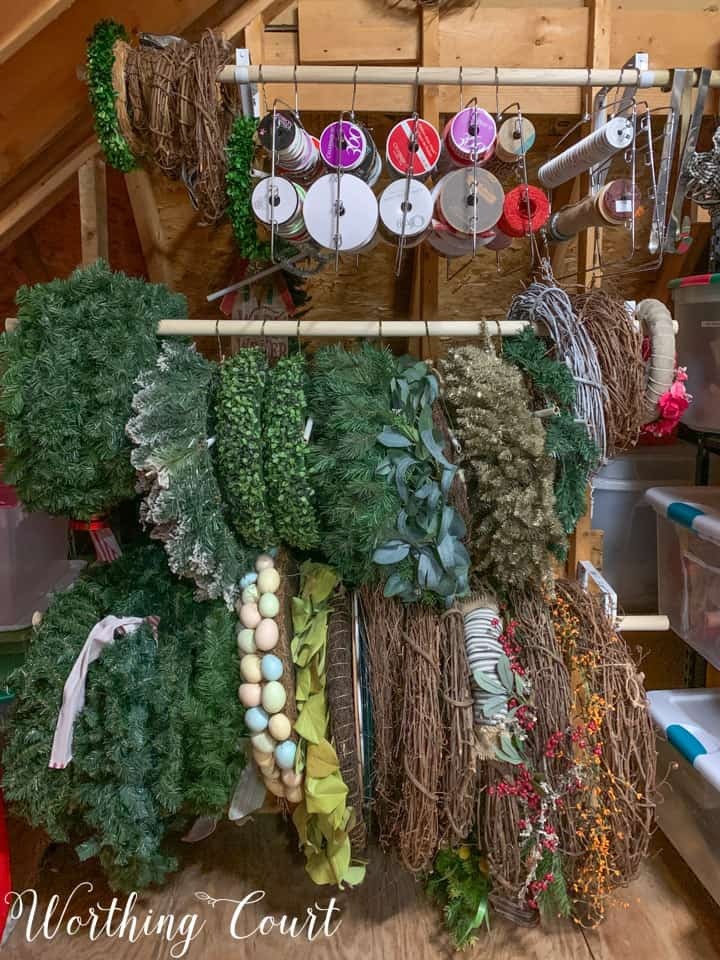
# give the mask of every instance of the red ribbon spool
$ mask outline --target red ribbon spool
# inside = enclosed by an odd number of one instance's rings
[[[503,206],[503,213],[497,225],[498,229],[507,236],[518,238],[523,237],[542,228],[548,221],[551,209],[549,199],[543,190],[535,186],[527,186],[521,185],[514,188],[507,193]]]

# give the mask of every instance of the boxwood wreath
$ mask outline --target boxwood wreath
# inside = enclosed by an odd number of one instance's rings
[[[308,456],[308,442],[305,438],[308,406],[306,396],[307,379],[305,358],[301,353],[296,353],[280,359],[270,372],[266,388],[264,407],[265,477],[267,501],[271,506],[276,530],[281,541],[299,549],[307,550],[317,546],[320,538],[314,504],[315,492],[309,475]]]
[[[584,423],[575,419],[573,412],[576,391],[572,373],[566,365],[552,357],[545,342],[529,327],[518,336],[503,340],[503,357],[523,372],[529,389],[533,397],[535,410],[545,410],[547,415],[542,418],[546,437],[546,451],[556,461],[555,482],[555,510],[566,534],[571,534],[586,508],[586,490],[589,478],[599,464],[600,454]]]
[[[240,579],[253,566],[254,552],[235,536],[224,516],[222,495],[215,475],[209,426],[215,380],[215,366],[200,355],[192,343],[175,339],[164,341],[156,366],[138,378],[136,393],[132,403],[136,415],[127,423],[127,432],[135,445],[131,461],[139,473],[141,490],[145,493],[140,516],[143,523],[152,528],[152,536],[164,542],[171,571],[195,581],[198,599],[223,597],[230,607],[240,593]]]
[[[97,23],[87,42],[86,65],[89,98],[93,109],[96,135],[108,163],[125,174],[139,166],[130,146],[121,131],[115,104],[117,94],[113,86],[114,45],[119,40],[129,41],[129,36],[122,25],[110,19],[106,19]]]
[[[160,547],[145,545],[128,551],[114,563],[96,567],[77,582],[72,590],[56,596],[33,638],[24,665],[11,678],[18,698],[10,735],[3,757],[3,790],[11,807],[58,842],[74,841],[81,859],[98,856],[113,888],[137,891],[163,881],[178,865],[165,840],[197,815],[223,816],[245,762],[239,742],[244,733],[243,714],[236,692],[239,675],[234,618],[221,603],[196,604],[190,587],[172,577]],[[49,769],[48,763],[65,681],[93,625],[110,613],[120,616],[160,617],[157,642],[148,625],[115,641],[89,669],[85,704],[75,724],[72,762],[64,769]]]
[[[259,348],[248,348],[223,361],[220,368],[218,388],[215,401],[218,476],[225,499],[229,521],[241,539],[254,547],[267,548],[273,545],[277,538],[268,504],[264,466],[263,406],[268,373],[265,351]]]
[[[432,409],[439,388],[426,363],[407,357],[398,360],[389,353],[366,344],[353,354],[338,346],[321,349],[315,357],[311,410],[315,423],[312,457],[323,551],[347,583],[356,584],[384,580],[386,596],[397,596],[406,602],[420,600],[449,602],[467,592],[469,557],[460,539],[466,534],[463,520],[447,500],[457,468],[443,454],[443,439],[433,426]]]
[[[556,515],[553,487],[554,463],[545,450],[545,434],[539,418],[533,416],[529,409],[530,398],[518,370],[489,351],[475,346],[452,348],[441,365],[446,397],[454,415],[455,432],[462,445],[469,500],[475,506],[470,548],[474,586],[504,593],[510,589],[547,582],[551,575],[549,549],[559,549],[564,543],[563,530]]]
[[[85,520],[109,510],[134,494],[134,474],[129,460],[130,446],[123,429],[130,413],[135,378],[155,363],[158,349],[157,324],[161,318],[187,317],[186,299],[162,286],[112,271],[106,263],[99,261],[76,271],[67,279],[21,288],[16,295],[19,323],[17,330],[0,338],[1,389],[0,416],[5,423],[6,481],[15,485],[26,508]]]

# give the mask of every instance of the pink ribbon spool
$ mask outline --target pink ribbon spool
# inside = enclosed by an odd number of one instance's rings
[[[411,177],[422,179],[429,177],[436,168],[441,152],[441,140],[438,132],[433,125],[424,119],[411,117],[398,122],[390,131],[386,144],[386,161],[390,175],[394,178],[407,175],[409,168]]]

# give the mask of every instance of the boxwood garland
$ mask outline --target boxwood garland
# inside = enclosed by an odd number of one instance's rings
[[[113,167],[125,173],[134,169],[139,165],[127,141],[121,131],[115,105],[117,94],[113,85],[112,75],[114,62],[114,45],[119,40],[129,41],[129,37],[124,27],[111,19],[105,19],[97,23],[87,42],[86,65],[89,98],[93,109],[95,130],[107,162]]]
[[[229,520],[241,539],[253,546],[266,549],[274,544],[277,538],[268,504],[263,464],[263,406],[268,372],[265,352],[260,348],[246,348],[224,361],[220,367],[219,384],[215,401],[218,476],[225,499]]]
[[[20,288],[16,297],[19,325],[16,331],[1,337],[0,419],[5,422],[6,480],[14,484],[27,508],[87,520],[134,495],[134,475],[130,462],[130,447],[124,432],[137,376],[156,362],[158,348],[157,323],[162,317],[177,318],[188,316],[185,298],[161,286],[111,271],[107,264],[101,261],[76,271],[67,279]]]
[[[251,206],[253,156],[255,151],[254,138],[258,123],[256,118],[245,116],[238,116],[234,121],[226,148],[227,160],[226,182],[228,201],[228,213],[236,243],[243,258],[250,260],[270,260],[270,245],[260,240],[257,235],[256,223]]]
[[[136,447],[132,453],[132,463],[139,472],[141,488],[145,490],[145,499],[141,509],[141,520],[153,528],[152,536],[164,542],[170,568],[178,575],[196,581],[198,599],[223,597],[231,607],[240,593],[240,579],[254,563],[254,553],[233,534],[224,517],[222,495],[215,475],[208,429],[216,367],[200,355],[192,343],[182,340],[164,340],[156,367],[139,377],[133,404],[136,415],[127,423],[127,432]]]
[[[306,363],[303,354],[297,353],[280,359],[269,375],[264,406],[265,474],[267,500],[271,507],[278,535],[283,542],[300,549],[311,549],[319,544],[319,530],[314,504],[315,492],[309,476],[308,455],[308,444],[304,437],[307,418],[306,379]]]

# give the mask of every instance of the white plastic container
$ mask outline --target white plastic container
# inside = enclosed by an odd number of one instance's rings
[[[679,326],[676,343],[676,352],[679,364],[687,367],[688,377],[687,387],[693,398],[693,402],[683,416],[683,422],[695,430],[720,432],[720,273],[702,276],[688,277],[671,282],[674,302],[674,314]]]
[[[673,488],[654,488],[648,491],[647,497],[657,513],[659,611],[669,617],[672,629],[712,664],[720,669],[720,487],[677,487]]]
[[[657,613],[657,545],[656,518],[652,507],[645,498],[646,491],[652,487],[689,484],[693,483],[695,464],[695,448],[683,441],[668,445],[641,446],[610,460],[599,472],[593,482],[593,502],[592,527],[603,531],[603,574],[617,592],[619,607],[625,614]]]
[[[0,483],[0,632],[20,629],[29,625],[36,610],[45,611],[49,602],[49,593],[64,586],[73,579],[73,570],[68,559],[68,523],[66,519],[54,517],[39,512],[27,513],[18,500],[13,487]]]
[[[660,827],[714,899],[720,903],[720,689],[695,689],[674,691],[653,691],[648,694],[650,710],[658,732],[658,781],[662,783],[662,800],[656,808],[656,818]]]

